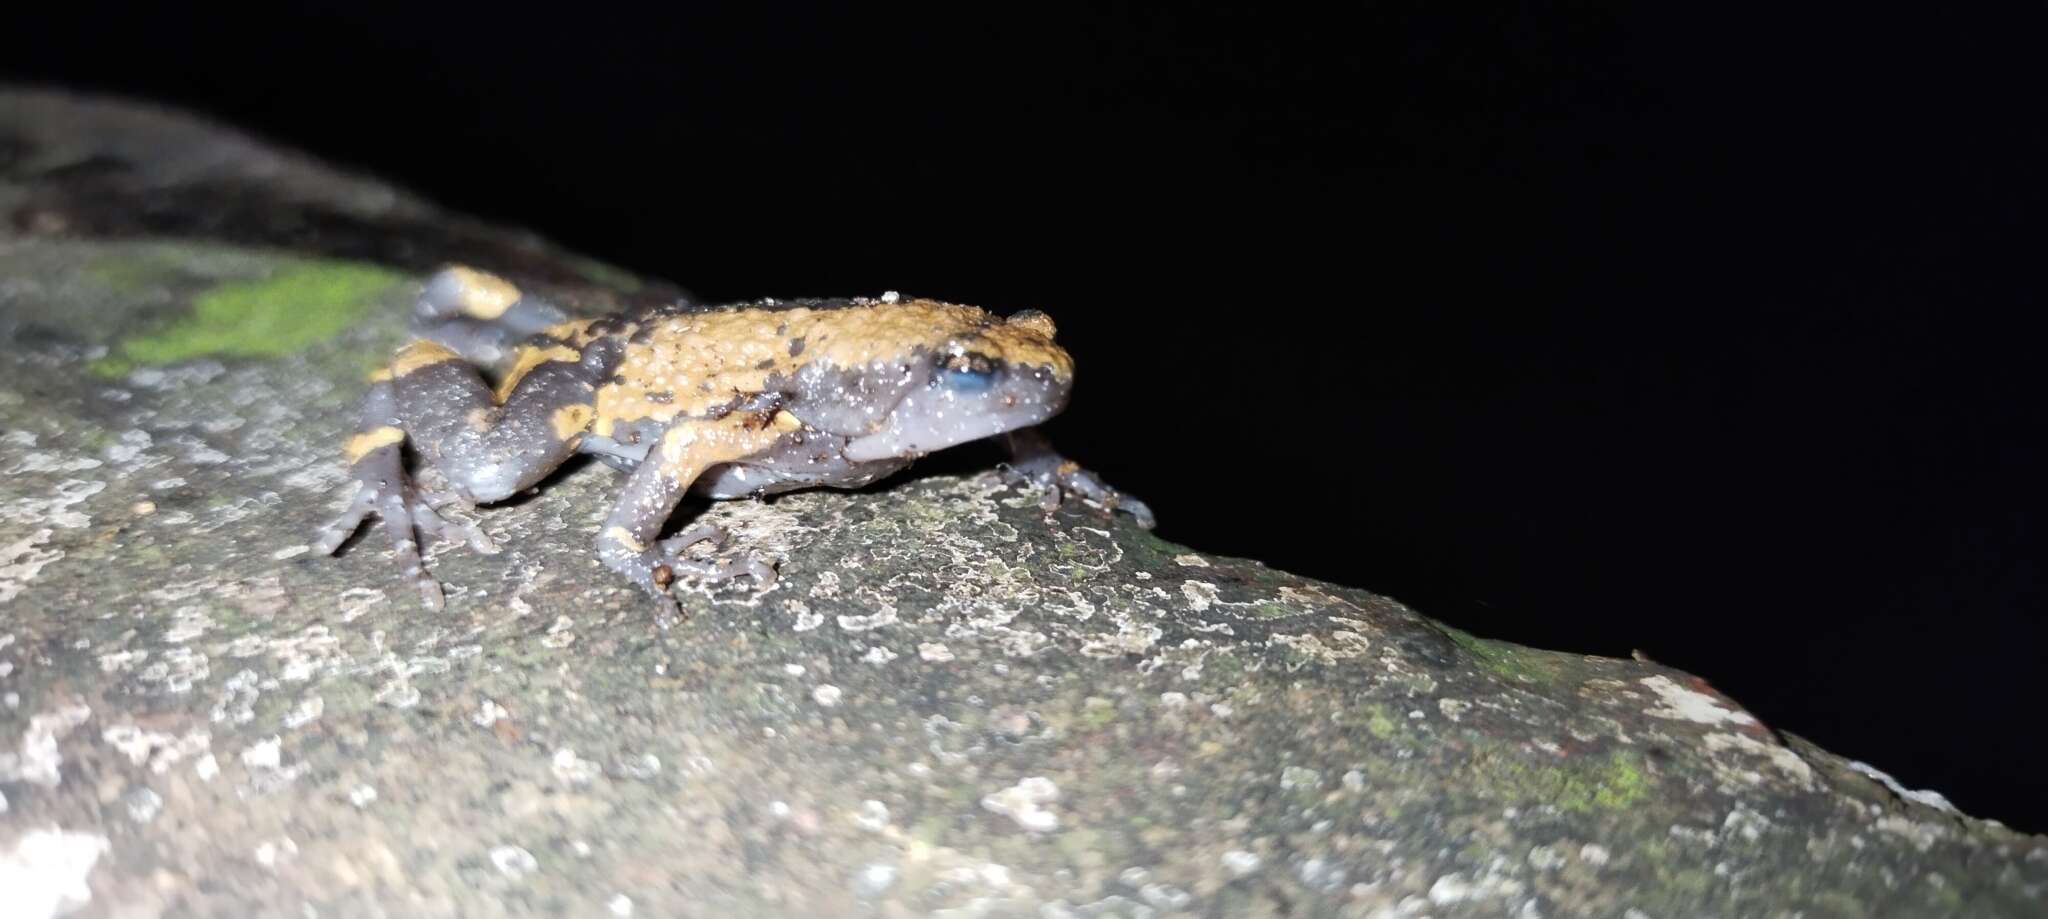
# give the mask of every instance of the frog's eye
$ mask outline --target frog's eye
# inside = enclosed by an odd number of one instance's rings
[[[953,391],[971,393],[986,391],[993,385],[997,365],[994,360],[984,355],[973,353],[946,355],[939,360],[934,377],[935,383]]]

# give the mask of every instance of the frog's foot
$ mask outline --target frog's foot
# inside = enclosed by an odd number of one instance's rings
[[[425,606],[438,611],[446,604],[440,584],[425,570],[420,553],[419,534],[468,545],[482,554],[495,554],[499,549],[477,526],[447,520],[435,508],[458,502],[449,496],[415,491],[400,472],[374,479],[366,477],[342,514],[320,530],[312,548],[321,554],[330,556],[372,515],[378,516],[405,578],[415,583]]]
[[[667,568],[671,577],[690,576],[709,584],[718,584],[744,575],[754,580],[754,589],[761,590],[773,585],[778,577],[774,566],[751,554],[735,559],[702,559],[686,557],[684,553],[690,546],[707,541],[720,550],[730,543],[730,534],[725,528],[712,524],[698,524],[673,537],[662,541],[657,545],[662,558],[661,564]]]
[[[1000,468],[1006,479],[1013,483],[1029,483],[1045,489],[1040,506],[1048,513],[1054,512],[1068,497],[1078,497],[1097,506],[1107,515],[1112,516],[1118,512],[1127,513],[1140,528],[1151,529],[1156,525],[1156,519],[1150,508],[1141,500],[1110,487],[1099,476],[1057,453],[1034,428],[1010,433],[1008,440],[1014,459]]]
[[[609,529],[598,538],[599,560],[612,570],[628,578],[655,599],[663,625],[679,616],[681,607],[668,591],[677,580],[688,576],[713,585],[743,575],[753,577],[757,590],[774,584],[776,576],[773,566],[751,556],[736,560],[686,558],[682,552],[698,542],[709,542],[722,547],[728,539],[725,529],[713,525],[701,524],[647,548],[622,527]]]
[[[1041,509],[1048,513],[1055,512],[1069,497],[1078,497],[1099,507],[1107,517],[1121,512],[1129,515],[1140,528],[1151,529],[1156,525],[1156,518],[1149,506],[1142,501],[1107,485],[1095,474],[1070,462],[1062,462],[1050,470],[1035,470],[1007,464],[1002,470],[1006,478],[1014,484],[1032,484],[1044,489],[1040,502]]]
[[[765,590],[777,581],[778,575],[773,565],[753,555],[749,554],[737,559],[672,559],[662,564],[670,571],[671,578],[678,576],[693,577],[706,584],[717,584],[743,576],[752,578],[754,591]]]

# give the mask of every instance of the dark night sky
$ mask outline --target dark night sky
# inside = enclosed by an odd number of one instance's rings
[[[410,186],[452,207],[532,228],[612,262],[679,281],[705,299],[902,291],[1054,315],[1083,372],[1074,407],[1051,430],[1075,455],[1155,505],[1167,538],[1387,593],[1472,632],[1558,649],[1653,658],[1700,674],[1772,723],[2021,828],[2048,830],[2040,711],[2048,638],[2040,578],[2048,421],[2038,356],[2048,97],[2037,22],[1589,7],[1447,12],[1438,4],[1376,5],[1342,21],[1245,8],[1114,9],[1054,17],[1038,7],[696,9],[650,17],[556,4],[545,12],[414,13],[368,6],[219,16],[72,5],[13,23],[4,75],[180,102]]]

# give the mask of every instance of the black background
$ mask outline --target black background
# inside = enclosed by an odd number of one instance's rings
[[[1569,6],[1452,12],[1427,4],[1362,6],[1341,19],[1262,6],[1053,11],[1037,5],[729,7],[641,15],[576,5],[436,11],[365,6],[209,13],[81,6],[7,15],[6,76],[179,102],[410,186],[454,208],[532,228],[611,262],[678,281],[704,299],[902,292],[1054,315],[1083,375],[1073,408],[1051,428],[1068,451],[1156,506],[1167,538],[1390,594],[1478,634],[1571,651],[1645,655],[1702,675],[1770,722],[2021,828],[2048,830],[2040,672],[2048,660],[2041,590],[2043,435],[2041,212],[2048,143],[2040,23],[1879,14]]]

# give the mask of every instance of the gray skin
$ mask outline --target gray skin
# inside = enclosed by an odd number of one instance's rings
[[[563,438],[549,419],[564,406],[587,405],[616,368],[629,341],[614,333],[628,327],[617,318],[598,319],[576,360],[556,360],[532,368],[499,404],[481,370],[508,363],[522,346],[564,346],[543,332],[566,318],[562,310],[526,294],[491,320],[466,315],[461,279],[450,270],[429,281],[415,310],[416,332],[458,354],[406,365],[403,351],[393,373],[372,383],[362,406],[359,438],[385,433],[351,465],[360,487],[345,513],[322,531],[315,548],[331,555],[371,515],[379,517],[402,570],[432,609],[443,605],[442,590],[421,563],[416,533],[464,542],[483,553],[497,550],[479,529],[440,517],[440,506],[497,502],[534,485],[576,453],[591,454],[629,475],[596,543],[599,560],[654,595],[665,612],[676,610],[667,588],[681,575],[716,583],[745,574],[763,588],[775,579],[774,568],[755,557],[716,563],[683,555],[696,542],[725,543],[728,534],[713,525],[695,525],[668,539],[658,538],[685,491],[721,500],[814,487],[859,488],[904,468],[919,455],[1000,434],[1011,452],[1010,477],[1044,486],[1047,511],[1072,494],[1152,526],[1150,510],[1059,455],[1034,428],[1066,406],[1072,384],[1047,368],[1013,365],[978,354],[916,350],[898,360],[858,367],[836,367],[821,361],[798,362],[795,372],[773,374],[761,392],[739,397],[712,419],[679,417],[671,424],[648,419],[618,424],[606,438],[588,432]],[[774,417],[781,412],[802,422],[739,457],[682,474],[648,457],[673,425]],[[404,443],[449,481],[453,493],[422,493],[405,468]],[[830,309],[846,301],[803,301],[785,305]]]

